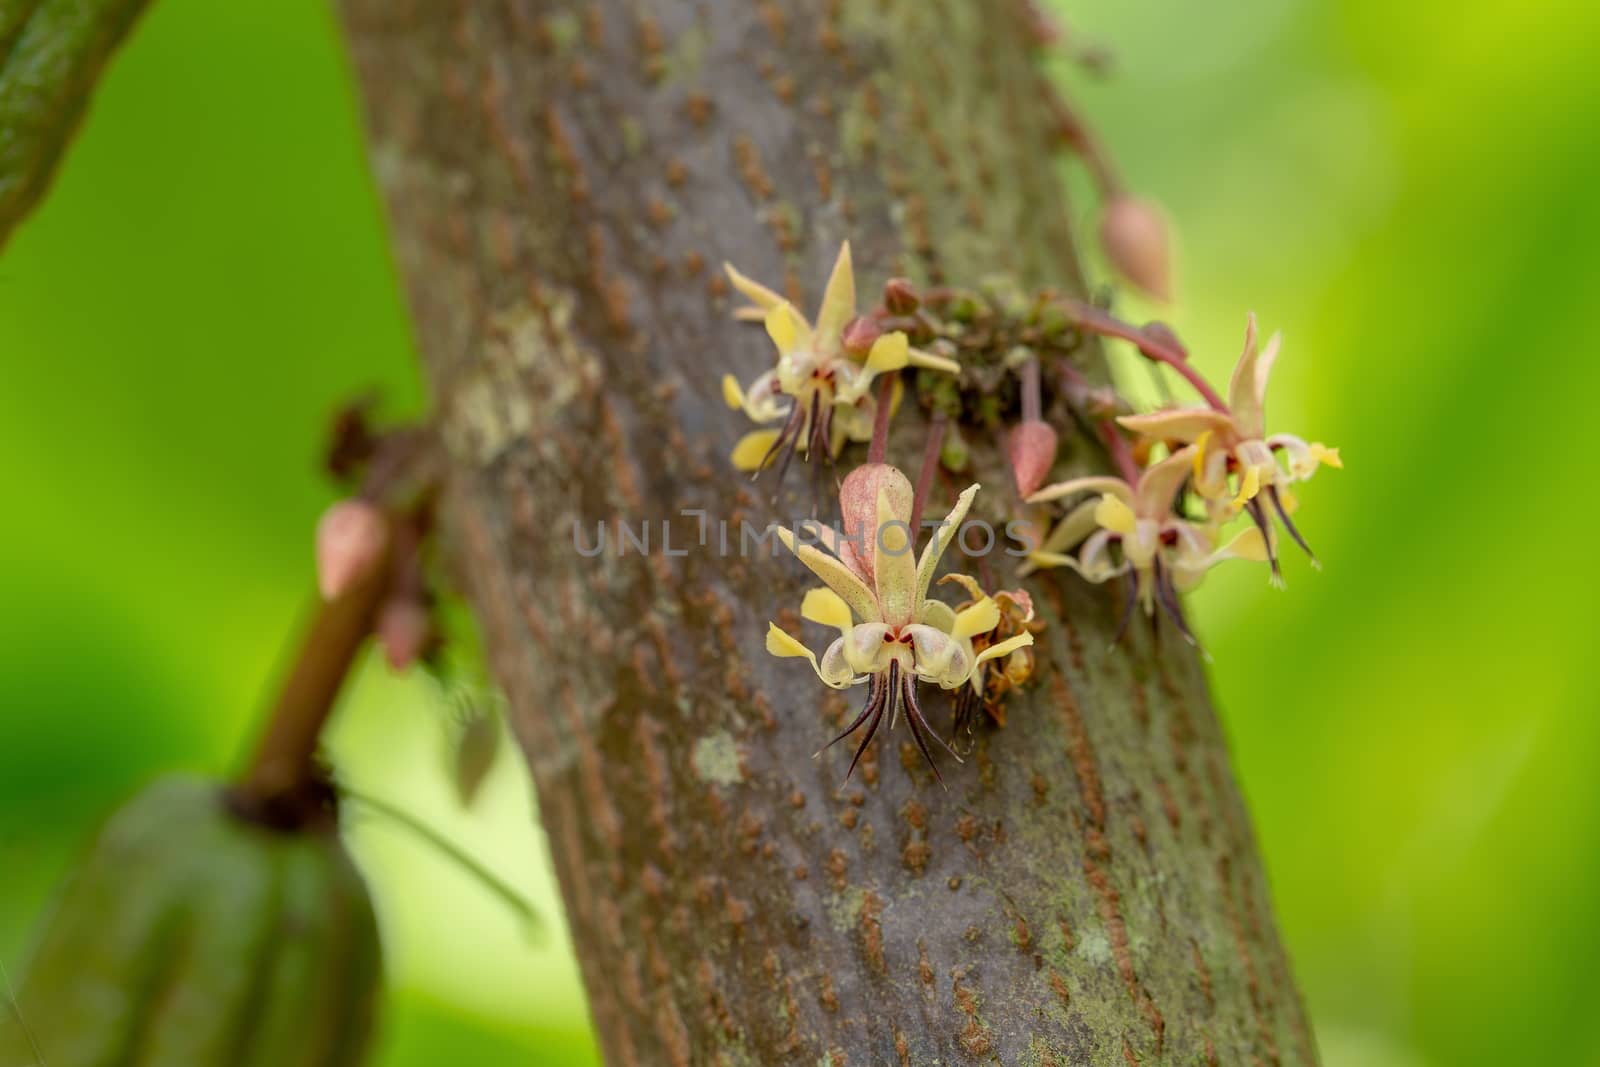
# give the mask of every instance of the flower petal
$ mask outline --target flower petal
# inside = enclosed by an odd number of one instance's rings
[[[764,323],[768,334],[780,354],[789,354],[809,344],[811,340],[811,329],[797,309],[784,301],[766,312]]]
[[[1179,408],[1139,415],[1118,416],[1117,423],[1128,430],[1161,440],[1196,441],[1200,435],[1209,431],[1225,436],[1234,430],[1234,419],[1227,414],[1204,408]]]
[[[972,658],[970,642],[924,625],[914,625],[906,628],[906,632],[912,637],[914,653],[914,669],[920,677],[938,683],[944,688],[956,688],[970,675]]]
[[[968,575],[957,572],[952,572],[941,577],[937,584],[956,584],[962,587],[974,602],[983,599],[986,595],[977,581]]]
[[[880,621],[881,617],[875,597],[867,585],[842,562],[811,545],[798,543],[792,531],[783,527],[773,527],[774,531],[782,543],[805,565],[832,590],[842,598],[859,619],[871,622]]]
[[[857,674],[850,665],[846,654],[847,640],[845,634],[831,643],[822,656],[818,672],[824,683],[836,688],[843,688],[866,680],[866,674]]]
[[[909,363],[909,342],[906,334],[901,331],[894,331],[880,336],[872,345],[865,361],[865,366],[868,370],[879,373],[901,369]]]
[[[764,458],[768,456],[774,442],[778,439],[780,431],[773,429],[763,429],[749,432],[741,438],[731,453],[731,460],[736,469],[743,471],[755,471],[761,467]]]
[[[735,410],[743,408],[745,400],[744,391],[733,374],[725,374],[721,381],[723,398],[728,407]]]
[[[1108,476],[1091,476],[1072,479],[1047,486],[1027,497],[1027,503],[1044,503],[1083,492],[1091,492],[1101,494],[1114,494],[1131,504],[1135,497],[1132,487],[1122,479]]]
[[[852,627],[852,615],[846,602],[829,588],[814,588],[806,593],[802,603],[801,614],[803,618],[824,625],[833,627],[844,633]]]
[[[940,559],[951,540],[956,536],[959,527],[965,517],[980,486],[976,482],[961,493],[956,503],[923,551],[916,569],[915,591],[914,602],[919,604],[925,600]]]
[[[920,624],[931,626],[945,633],[952,633],[956,623],[956,613],[949,605],[940,600],[928,599],[923,602],[919,611],[917,620]]]
[[[840,341],[844,328],[855,315],[856,295],[850,246],[847,240],[842,244],[826,287],[816,322],[816,333],[829,351],[838,352],[841,347]]]
[[[1137,529],[1137,517],[1133,509],[1118,496],[1109,493],[1101,497],[1096,507],[1094,514],[1096,522],[1102,529],[1127,537],[1133,536]]]
[[[864,675],[877,673],[888,668],[890,660],[905,647],[896,642],[885,640],[889,628],[881,622],[859,624],[847,634],[842,636],[844,658],[855,673]]]
[[[836,667],[825,674],[820,666],[814,653],[800,641],[777,626],[776,622],[770,622],[766,638],[766,649],[769,654],[782,658],[805,658],[821,680],[832,688],[844,688],[853,683],[853,677],[849,671],[839,672]],[[829,653],[833,651],[830,646]]]
[[[1099,499],[1092,498],[1082,502],[1052,527],[1039,547],[1039,551],[1049,553],[1059,553],[1076,545],[1097,528],[1096,512],[1099,506]]]
[[[909,528],[909,510],[901,507],[903,500],[891,491],[887,484],[881,484],[877,492],[876,522],[873,528],[863,532],[871,538],[872,566],[878,600],[883,619],[892,624],[910,623],[914,620],[920,597],[915,598],[917,573],[913,531]]]
[[[974,664],[974,668],[989,660],[1003,656],[1019,648],[1028,647],[1034,644],[1033,634],[1024,632],[990,646],[977,656]]]
[[[1259,494],[1261,485],[1261,479],[1260,468],[1252,465],[1244,468],[1240,478],[1239,490],[1233,500],[1233,506],[1237,509],[1241,509]]]
[[[1275,333],[1269,340],[1265,349],[1258,352],[1256,343],[1257,327],[1255,316],[1252,312],[1249,316],[1244,348],[1232,374],[1229,386],[1229,404],[1241,437],[1258,438],[1264,435],[1264,399],[1271,371],[1280,350],[1281,334]]]
[[[907,351],[908,362],[914,366],[937,370],[952,374],[959,374],[962,366],[955,360],[913,347],[909,347]]]
[[[1135,509],[1141,517],[1158,518],[1172,510],[1173,503],[1183,484],[1191,476],[1195,451],[1192,447],[1185,447],[1145,470],[1140,477],[1136,491]]]
[[[1000,622],[1000,609],[992,598],[985,596],[974,604],[957,613],[952,635],[959,638],[969,638],[993,630]]]
[[[768,311],[780,304],[785,302],[783,297],[776,292],[744,275],[730,264],[725,262],[724,268],[730,281],[737,290],[763,312]]]

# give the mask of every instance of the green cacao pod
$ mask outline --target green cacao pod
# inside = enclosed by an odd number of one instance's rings
[[[223,787],[190,779],[166,779],[143,791],[114,815],[71,875],[36,938],[35,949],[20,980],[12,1025],[0,1025],[0,1066],[17,1067],[38,1062],[51,1067],[344,1067],[360,1063],[368,1045],[380,972],[379,942],[369,896],[327,818],[281,830],[240,815]]]

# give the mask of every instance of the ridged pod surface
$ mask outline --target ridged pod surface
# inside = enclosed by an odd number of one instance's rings
[[[15,1016],[0,1023],[0,1064],[63,1067],[341,1067],[361,1063],[368,1045],[380,972],[380,946],[369,896],[331,825],[280,831],[243,818],[234,811],[222,786],[196,779],[174,778],[155,782],[113,815],[71,874],[36,937],[34,952],[19,983]]]

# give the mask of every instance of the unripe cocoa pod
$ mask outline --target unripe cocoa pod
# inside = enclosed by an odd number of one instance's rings
[[[29,1064],[39,1056],[48,1067],[108,1067],[131,1064],[191,1067],[355,1067],[367,1051],[380,973],[377,931],[369,896],[328,820],[311,827],[278,830],[240,816],[220,786],[191,779],[164,779],[139,794],[112,817],[73,872],[36,935],[34,951],[18,984],[16,1015],[22,1026],[0,1027],[0,1064]]]

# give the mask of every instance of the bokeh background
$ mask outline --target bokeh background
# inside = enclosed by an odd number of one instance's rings
[[[1600,1062],[1592,968],[1600,953],[1600,671],[1593,600],[1600,586],[1595,474],[1581,443],[1600,384],[1600,211],[1599,6],[1354,0],[1075,0],[1058,4],[1077,36],[1115,50],[1116,76],[1099,81],[1062,65],[1061,78],[1103,130],[1131,185],[1167,204],[1181,234],[1180,300],[1164,310],[1215,377],[1227,375],[1250,308],[1287,338],[1272,397],[1273,422],[1342,446],[1347,465],[1304,488],[1302,525],[1328,566],[1320,575],[1291,555],[1286,594],[1267,589],[1256,570],[1217,571],[1195,609],[1295,963],[1330,1067]],[[159,0],[109,75],[50,198],[0,259],[0,953],[14,974],[34,915],[90,827],[131,788],[162,770],[230,768],[253,728],[283,640],[308,602],[310,526],[331,495],[316,466],[329,409],[361,387],[380,385],[392,413],[418,413],[423,399],[333,20],[323,0]],[[536,940],[467,877],[392,823],[355,819],[352,845],[378,891],[393,989],[381,1064],[585,1064],[594,1058],[583,1003],[518,760],[501,758],[477,806],[463,811],[442,773],[450,715],[437,684],[367,665],[341,715],[333,747],[351,782],[423,815],[528,893],[554,923]]]

